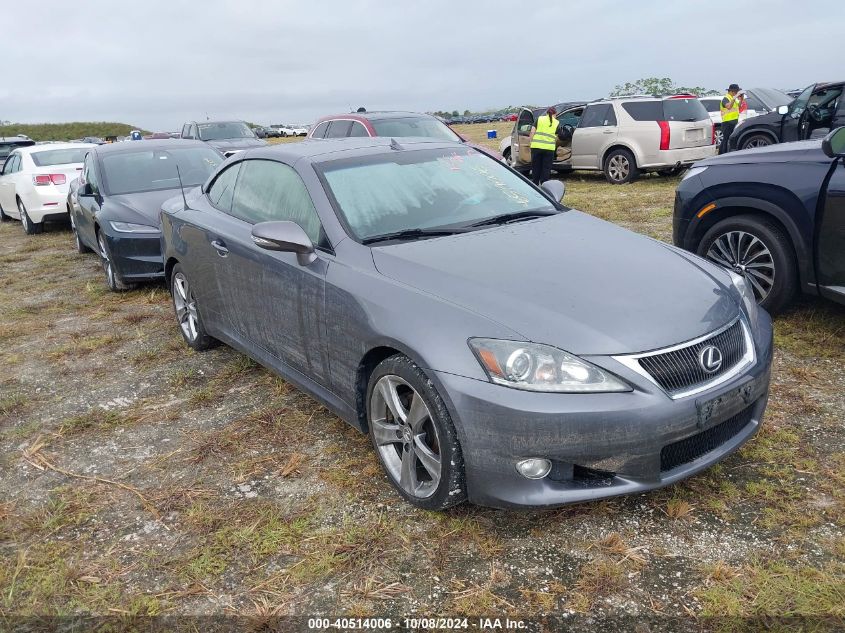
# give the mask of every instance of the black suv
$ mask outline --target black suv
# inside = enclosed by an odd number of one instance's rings
[[[674,209],[673,240],[676,245],[694,252],[743,276],[752,288],[759,303],[771,312],[777,312],[787,304],[798,289],[845,304],[845,127],[839,127],[824,139],[787,143],[765,148],[730,153],[698,162],[686,174],[677,189]]]
[[[845,81],[813,84],[804,89],[789,105],[780,106],[773,112],[749,119],[737,127],[729,140],[729,149],[734,150],[766,146],[777,143],[824,137],[829,131],[845,125],[845,100],[842,96]]]
[[[0,169],[2,167],[10,153],[18,147],[22,147],[35,145],[35,142],[27,137],[15,136],[8,137],[0,136]]]

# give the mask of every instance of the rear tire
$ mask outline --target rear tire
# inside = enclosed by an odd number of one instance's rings
[[[90,248],[83,243],[78,233],[73,217],[72,212],[68,209],[69,219],[74,238],[76,251],[81,254],[92,252]]]
[[[742,150],[768,146],[773,144],[772,140],[767,134],[753,134],[743,140],[741,147]]]
[[[793,245],[788,237],[779,226],[760,216],[740,215],[722,220],[707,231],[698,246],[696,253],[710,261],[744,276],[753,288],[759,304],[772,314],[777,314],[791,301],[798,287],[797,265]]]
[[[407,357],[397,354],[382,361],[374,370],[368,381],[366,401],[366,412],[370,438],[389,481],[404,499],[413,505],[428,510],[442,510],[466,500],[466,485],[463,458],[457,434],[445,405],[432,383],[421,369]]]
[[[43,222],[39,223],[36,223],[31,220],[22,201],[18,199],[17,203],[24,232],[28,235],[33,235],[42,233],[43,229]]]
[[[176,264],[172,270],[170,282],[170,291],[175,312],[181,333],[187,345],[196,351],[204,351],[218,345],[219,341],[208,334],[205,328],[197,301],[190,284],[180,264]]]
[[[637,167],[635,159],[632,153],[625,149],[620,148],[612,150],[605,158],[603,169],[607,181],[613,184],[626,184],[636,179],[639,175],[639,170]]]

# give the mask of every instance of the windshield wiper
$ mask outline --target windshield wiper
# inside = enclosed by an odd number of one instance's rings
[[[430,229],[414,228],[374,236],[363,239],[361,243],[366,245],[373,243],[392,240],[413,239],[420,238],[452,235],[466,232],[465,228],[444,228],[440,229],[434,228]]]
[[[531,211],[523,211],[504,214],[485,219],[468,225],[470,227],[478,227],[483,226],[504,224],[521,220],[556,215],[560,211],[551,211],[533,210]]]

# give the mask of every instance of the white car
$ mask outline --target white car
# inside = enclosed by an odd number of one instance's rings
[[[747,109],[740,111],[739,122],[774,111],[781,105],[787,105],[793,99],[779,90],[763,88],[753,88],[744,91],[746,97]],[[722,138],[720,104],[724,95],[700,97],[699,99],[705,107],[716,130],[716,146],[721,145]]]
[[[82,169],[85,156],[93,144],[83,143],[59,143],[15,148],[5,161],[0,179],[0,220],[4,221],[9,218],[20,219],[26,234],[41,233],[45,221],[64,221],[68,219],[67,202],[70,181],[78,177]]]
[[[287,127],[292,131],[292,135],[297,136],[306,136],[308,132],[309,128],[305,126],[301,125],[292,125]]]
[[[285,125],[275,125],[270,128],[274,130],[282,137],[296,136],[296,134],[291,126]]]

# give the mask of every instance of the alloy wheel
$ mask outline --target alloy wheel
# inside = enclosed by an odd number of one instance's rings
[[[716,137],[715,146],[720,148],[723,140],[723,133],[721,129],[716,130]]]
[[[710,260],[743,276],[751,285],[758,303],[762,302],[770,293],[774,284],[776,271],[772,255],[768,247],[756,236],[748,232],[736,230],[727,232],[718,236],[709,247],[706,257]]]
[[[18,200],[17,204],[21,221],[23,225],[24,231],[28,234],[32,231],[31,221],[22,202]]]
[[[108,286],[111,288],[117,288],[116,280],[112,262],[109,255],[102,232],[98,232],[98,243],[100,250],[100,254],[107,279]]]
[[[749,149],[761,147],[768,147],[771,143],[767,139],[760,137],[756,137],[747,142],[744,149]]]
[[[621,181],[626,179],[630,172],[630,164],[627,158],[622,155],[618,154],[610,158],[608,165],[608,172],[612,180],[617,181]]]
[[[192,342],[196,340],[199,332],[198,325],[198,313],[195,299],[187,279],[183,273],[179,272],[174,275],[173,284],[173,296],[174,304],[178,321],[183,333],[188,340]]]
[[[422,397],[408,382],[396,375],[386,375],[379,379],[373,389],[370,401],[370,417],[374,439],[383,462],[390,475],[407,494],[419,498],[427,498],[434,494],[438,487],[442,476],[441,441],[429,410]]]

